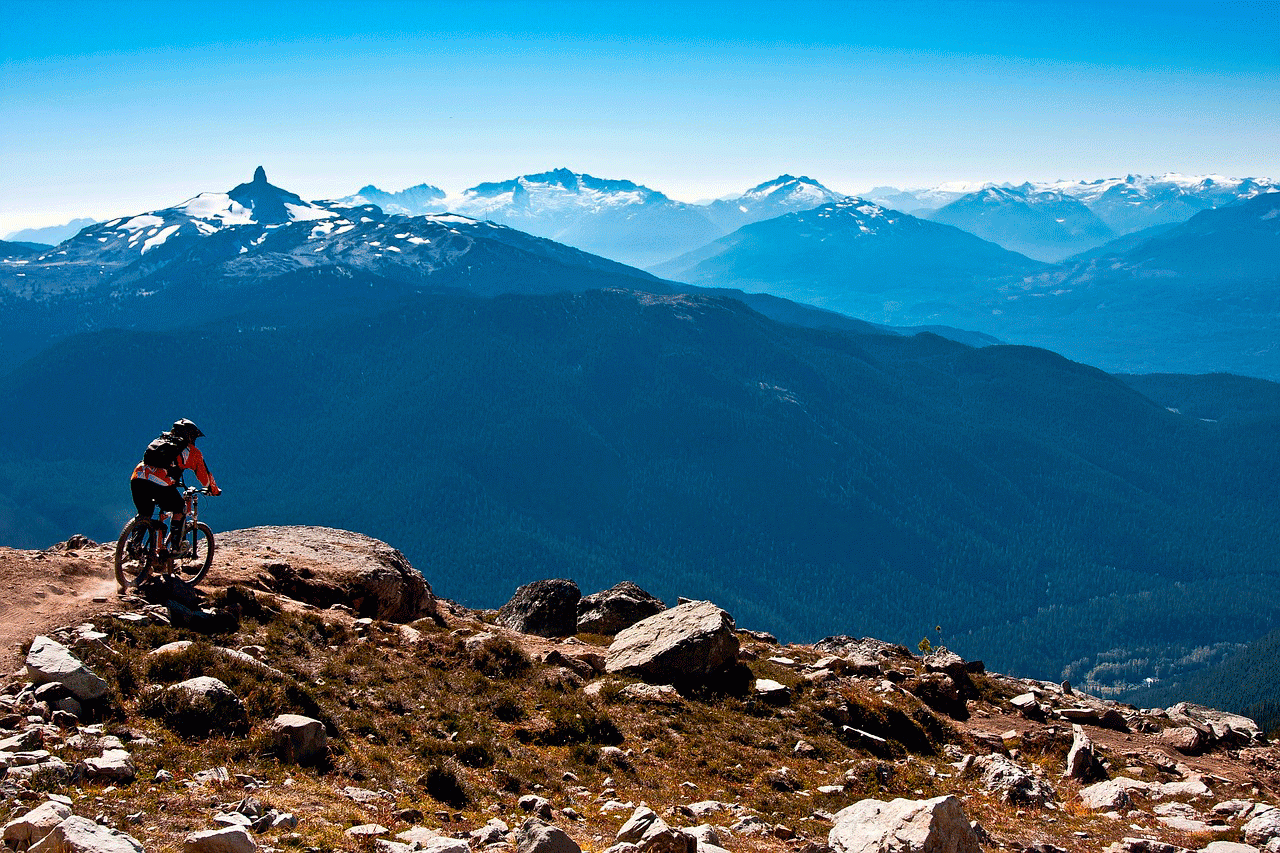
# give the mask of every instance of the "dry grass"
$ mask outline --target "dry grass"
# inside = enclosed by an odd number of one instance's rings
[[[216,652],[210,640],[173,628],[111,621],[108,651],[86,652],[87,661],[113,685],[103,718],[107,733],[152,739],[154,745],[132,747],[138,781],[115,789],[97,783],[47,781],[46,788],[74,797],[77,813],[98,816],[141,839],[148,850],[177,850],[188,832],[211,828],[214,811],[233,806],[247,792],[242,781],[223,786],[191,783],[196,772],[219,766],[257,780],[252,793],[266,806],[299,816],[298,834],[267,833],[260,842],[277,848],[358,849],[342,830],[373,821],[400,830],[396,810],[418,808],[430,827],[453,833],[478,827],[498,815],[514,827],[523,819],[516,802],[522,794],[537,793],[583,817],[557,820],[587,851],[606,848],[629,811],[601,814],[603,799],[648,803],[678,826],[696,822],[669,812],[671,807],[711,798],[734,804],[805,839],[825,841],[832,813],[863,798],[961,796],[971,817],[1006,844],[1049,842],[1072,851],[1098,850],[1132,830],[1068,803],[1057,809],[1022,810],[980,793],[974,778],[961,779],[941,750],[948,743],[974,752],[960,728],[900,691],[876,692],[874,683],[846,678],[824,686],[806,683],[792,667],[771,663],[767,646],[750,665],[753,675],[782,682],[794,690],[791,702],[778,708],[753,698],[718,695],[687,696],[676,706],[624,701],[619,692],[627,679],[612,679],[596,699],[588,698],[559,672],[503,637],[471,644],[451,630],[420,622],[421,642],[407,643],[397,626],[376,624],[361,630],[343,615],[250,605],[237,635],[216,638],[228,647],[262,646],[264,662],[283,674],[277,677]],[[183,738],[149,715],[138,688],[192,677],[209,674],[225,681],[244,701],[252,729],[244,737]],[[329,730],[333,761],[322,769],[282,765],[273,755],[264,725],[283,711],[321,718]],[[1060,737],[1024,738],[1024,755],[1056,777],[1065,753]],[[888,752],[876,756],[839,733],[841,724],[877,734],[889,740]],[[733,850],[780,850],[788,844],[770,836],[730,840]],[[346,785],[384,792],[375,806],[359,805],[343,795]],[[975,681],[986,702],[1001,703],[1006,689],[980,676]],[[156,659],[147,652],[181,638],[196,641],[188,650]],[[68,763],[96,754],[93,750],[66,750]],[[20,814],[28,805],[8,803],[0,815]],[[173,774],[173,782],[152,782],[161,768]],[[603,646],[608,638],[583,636],[587,644]],[[819,786],[844,786],[839,793],[819,793]],[[604,747],[626,750],[621,758]]]

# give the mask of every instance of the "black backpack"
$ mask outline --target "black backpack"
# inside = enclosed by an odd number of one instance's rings
[[[168,431],[162,434],[151,442],[144,452],[142,461],[148,466],[165,469],[172,479],[177,479],[180,473],[178,465],[178,457],[189,444]]]

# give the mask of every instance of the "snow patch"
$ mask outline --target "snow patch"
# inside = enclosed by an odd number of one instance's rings
[[[149,239],[144,242],[142,249],[142,254],[146,254],[150,250],[163,244],[174,234],[180,229],[180,224],[175,224],[167,227],[160,231]]]
[[[135,231],[164,225],[164,220],[160,217],[153,214],[143,214],[134,217],[123,223],[120,227],[126,230]]]

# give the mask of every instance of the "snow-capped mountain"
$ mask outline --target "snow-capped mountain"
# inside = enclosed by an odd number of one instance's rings
[[[1080,181],[1027,182],[1017,187],[1010,184],[949,183],[930,188],[900,189],[893,187],[878,187],[865,193],[864,197],[893,208],[913,212],[940,208],[968,194],[990,188],[1018,189],[1026,193],[1056,192],[1080,201],[1118,235],[1162,224],[1185,221],[1199,211],[1231,204],[1258,194],[1280,190],[1280,185],[1268,178],[1234,178],[1217,175],[1191,176],[1168,173],[1160,176],[1129,175],[1125,177]]]
[[[631,265],[642,267],[675,257],[749,223],[812,208],[844,197],[810,178],[784,175],[756,186],[740,194],[706,204],[689,204],[673,200],[661,192],[628,180],[603,179],[562,168],[503,181],[481,183],[452,196],[426,183],[392,194],[371,185],[336,202],[343,205],[376,204],[386,212],[414,215],[447,211],[503,224]]]
[[[1043,269],[1042,264],[948,225],[928,221],[858,198],[848,197],[813,209],[753,223],[680,258],[651,268],[656,275],[701,286],[738,288],[750,292],[760,291],[842,312],[874,322],[909,323],[938,322],[940,304],[963,305],[973,288],[988,289],[992,281],[1008,276],[1018,277]]]
[[[362,314],[421,292],[458,291],[488,296],[506,292],[539,292],[614,287],[668,291],[670,287],[638,270],[506,227],[451,213],[412,217],[388,214],[372,204],[349,208],[330,202],[310,202],[269,183],[260,167],[253,180],[226,193],[204,193],[173,207],[94,225],[58,246],[35,255],[0,259],[0,343],[14,352],[43,343],[58,332],[115,325],[168,327],[176,318],[244,316],[286,318],[320,310]]]
[[[760,184],[737,196],[715,201],[705,206],[710,219],[727,233],[747,224],[791,213],[810,209],[845,198],[844,194],[836,193],[809,177],[785,175]]]
[[[971,193],[998,185],[988,182],[954,181],[927,188],[901,189],[889,186],[876,187],[862,194],[861,197],[890,208],[915,215],[922,211],[937,209]]]
[[[1017,188],[990,187],[964,196],[924,216],[930,220],[955,226],[1006,248],[1045,262],[1055,262],[1103,244],[1116,234],[1080,201],[1059,191],[1037,191],[1030,184]]]
[[[446,212],[447,208],[444,202],[447,193],[438,188],[425,183],[396,192],[384,191],[373,185],[367,185],[354,194],[333,202],[346,207],[356,207],[368,204],[375,204],[387,213],[413,216],[425,214]]]
[[[466,190],[459,196],[445,200],[449,211],[510,226],[628,264],[641,266],[664,260],[723,234],[698,206],[672,200],[660,192],[626,180],[602,179],[563,168],[548,172],[521,176],[507,181],[482,183]]]

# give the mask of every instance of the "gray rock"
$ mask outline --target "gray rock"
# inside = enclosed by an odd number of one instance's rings
[[[577,628],[579,632],[607,635],[614,635],[642,620],[665,610],[665,604],[630,581],[623,581],[607,590],[583,597],[578,604],[577,614]]]
[[[687,603],[647,618],[619,633],[609,648],[606,660],[606,670],[611,673],[631,674],[651,683],[666,684],[704,679],[735,664],[739,647],[733,619],[728,613],[708,601]]]
[[[672,705],[679,705],[684,701],[674,686],[667,684],[658,685],[654,684],[634,683],[626,686],[619,692],[618,697],[630,701],[653,704]]]
[[[1208,739],[1203,731],[1191,726],[1180,726],[1164,730],[1158,737],[1161,742],[1186,755],[1199,755],[1209,746]]]
[[[841,810],[835,816],[835,823],[829,833],[828,843],[835,853],[981,853],[979,842],[959,800],[952,795],[921,801],[898,799],[888,802],[867,799]]]
[[[1259,849],[1251,845],[1227,841],[1215,841],[1210,843],[1201,849],[1200,853],[1259,853]]]
[[[324,763],[329,755],[325,726],[321,721],[301,715],[293,714],[283,714],[276,717],[269,726],[275,755],[282,762],[303,765]]]
[[[424,577],[399,551],[376,539],[348,531],[322,527],[286,526],[253,528],[220,533],[217,548],[231,564],[262,564],[264,552],[272,555],[257,579],[273,591],[323,609],[338,603],[350,607],[357,616],[392,622],[410,622],[423,617],[439,619],[438,603]]]
[[[41,840],[29,848],[29,853],[145,853],[141,842],[129,835],[106,827],[86,818],[73,815],[68,817],[56,826]]]
[[[618,842],[625,842],[638,843],[643,836],[654,827],[666,828],[667,824],[649,807],[642,805],[635,809],[632,814],[619,830],[615,837]]]
[[[517,834],[516,845],[516,853],[581,853],[581,848],[563,830],[545,823],[536,818],[530,818],[522,825]]]
[[[1269,809],[1249,820],[1243,827],[1244,839],[1247,843],[1255,846],[1262,847],[1275,838],[1280,838],[1280,809]]]
[[[348,837],[360,842],[368,843],[375,839],[379,838],[390,833],[389,829],[379,824],[373,823],[368,823],[351,827],[345,830],[344,834]]]
[[[446,836],[440,835],[423,842],[416,848],[421,853],[470,853],[470,847],[467,841]]]
[[[1019,765],[1009,758],[998,754],[982,756],[975,760],[975,766],[981,771],[983,785],[989,792],[998,793],[1008,802],[1017,805],[1028,805],[1041,806],[1056,799],[1056,793],[1050,784],[1030,770]]]
[[[518,805],[521,810],[547,820],[551,820],[553,815],[552,805],[546,798],[535,795],[526,795],[519,798]]]
[[[248,718],[241,699],[221,680],[207,676],[200,676],[163,688],[161,699],[164,722],[180,733],[197,736],[244,733],[248,728]]]
[[[46,801],[34,809],[6,824],[3,829],[3,844],[12,849],[23,850],[47,836],[55,827],[72,814],[71,808],[64,804],[52,801]]]
[[[1093,811],[1121,811],[1126,810],[1132,806],[1131,787],[1123,783],[1132,780],[1120,779],[1114,779],[1094,784],[1081,789],[1078,796],[1085,807]]]
[[[1106,772],[1094,749],[1093,744],[1079,724],[1073,724],[1073,742],[1067,757],[1064,776],[1087,783],[1106,778]]]
[[[494,844],[505,842],[510,829],[506,823],[497,818],[491,818],[484,826],[472,831],[469,836],[476,847],[484,847]]]
[[[519,588],[511,599],[499,610],[496,622],[499,626],[522,633],[548,637],[562,637],[575,635],[577,628],[577,608],[582,596],[575,582],[564,579],[548,579],[533,582]]]
[[[757,697],[768,704],[779,705],[785,705],[790,703],[792,692],[790,688],[774,680],[768,679],[757,679],[754,685],[754,691]]]
[[[184,838],[183,853],[254,853],[258,848],[250,832],[242,826],[233,826],[193,833]]]
[[[104,780],[115,782],[132,782],[136,776],[136,770],[131,754],[123,749],[105,749],[100,758],[92,758],[85,760],[85,774],[88,778]]]
[[[38,636],[33,641],[26,658],[26,667],[29,679],[37,685],[53,682],[60,684],[81,701],[91,701],[105,696],[109,689],[107,683],[95,674],[64,646],[45,636]]]

